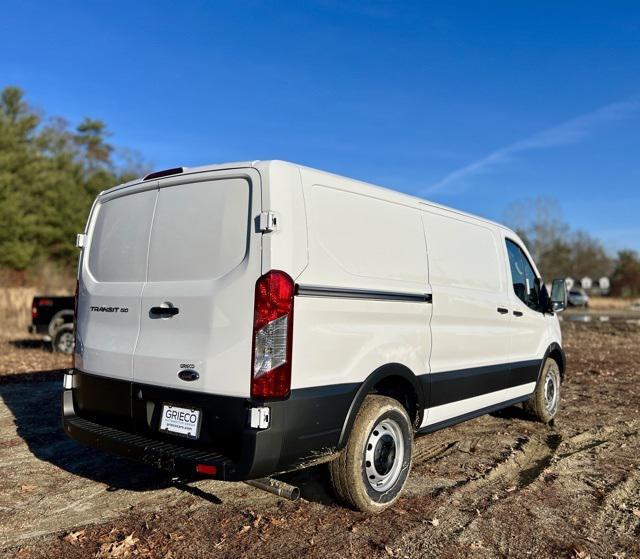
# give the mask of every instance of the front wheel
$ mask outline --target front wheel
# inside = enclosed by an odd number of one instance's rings
[[[398,498],[410,471],[412,458],[413,431],[411,422],[405,408],[396,400],[385,396],[369,395],[365,399],[355,421],[347,444],[337,459],[329,464],[332,485],[339,499],[354,508],[363,512],[378,513],[392,505]]]
[[[548,423],[552,421],[559,410],[561,378],[559,366],[553,358],[547,358],[544,364],[543,369],[534,392],[525,404],[525,409],[535,417],[539,421],[543,423]]]

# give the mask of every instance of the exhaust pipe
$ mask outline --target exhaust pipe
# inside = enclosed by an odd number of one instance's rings
[[[300,495],[300,491],[298,487],[286,483],[272,478],[262,478],[258,479],[245,481],[246,484],[292,501],[296,501]]]

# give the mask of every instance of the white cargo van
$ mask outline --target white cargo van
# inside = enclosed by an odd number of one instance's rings
[[[538,419],[549,423],[557,412],[565,363],[557,314],[566,304],[564,281],[556,281],[550,297],[524,244],[514,232],[500,225],[400,193],[290,163],[271,161],[171,169],[104,191],[97,197],[80,244],[74,369],[65,377],[64,426],[68,435],[96,447],[138,459],[179,476],[205,476],[225,480],[252,480],[327,460],[338,498],[362,511],[377,512],[395,502],[410,471],[413,437],[520,402]]]

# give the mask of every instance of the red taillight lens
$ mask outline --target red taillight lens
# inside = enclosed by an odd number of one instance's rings
[[[292,351],[294,283],[291,277],[282,271],[272,270],[257,280],[255,292],[252,363],[251,397],[258,399],[273,399],[284,398],[289,395],[291,382],[291,357]]]
[[[32,319],[36,319],[38,316],[38,308],[35,301],[33,301],[32,306],[31,312],[32,316]]]

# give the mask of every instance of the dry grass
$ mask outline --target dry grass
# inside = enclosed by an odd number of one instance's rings
[[[38,290],[34,287],[11,287],[9,288],[0,288],[0,334],[7,334],[11,332],[25,332],[27,327],[31,321],[30,309],[33,297],[37,294]]]
[[[75,287],[75,276],[67,270],[64,270],[50,262],[43,262],[32,270],[21,272],[4,269],[0,269],[0,335],[6,336],[10,333],[25,332],[27,327],[31,322],[31,306],[33,297],[40,294],[53,295],[66,295],[73,294]]]
[[[57,295],[68,295],[74,291],[71,290],[58,288],[49,290],[45,288],[35,287],[0,287],[0,335],[6,336],[10,333],[21,332],[26,332],[27,327],[31,322],[31,308],[33,297],[38,294]]]
[[[619,297],[604,297],[592,296],[589,300],[589,305],[592,310],[628,310],[631,305],[640,301],[632,299]]]

